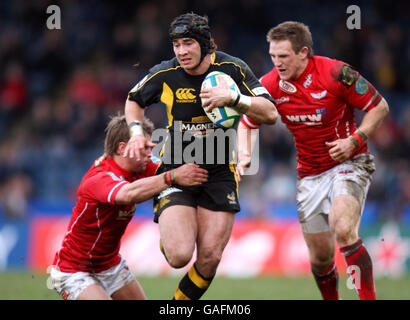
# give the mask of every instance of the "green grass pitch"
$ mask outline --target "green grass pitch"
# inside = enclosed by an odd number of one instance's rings
[[[313,300],[322,299],[312,277],[267,277],[245,278],[234,278],[216,277],[211,286],[202,299],[223,300],[298,300],[302,299]],[[47,288],[47,281],[48,275],[25,272],[5,272],[0,274],[0,300],[61,300],[56,292]],[[148,299],[165,300],[171,299],[180,279],[175,277],[137,277],[144,289]],[[381,278],[376,280],[377,299],[391,299],[410,300],[410,275],[399,279]],[[341,298],[345,300],[358,300],[355,291],[348,289],[346,277],[340,277],[339,282],[339,293]]]

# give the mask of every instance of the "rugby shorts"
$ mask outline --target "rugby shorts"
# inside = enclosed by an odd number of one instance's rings
[[[340,195],[350,195],[356,198],[360,205],[362,214],[367,194],[372,178],[372,174],[375,170],[374,157],[369,154],[360,154],[322,173],[315,175],[303,177],[297,181],[297,197],[298,217],[303,233],[317,233],[330,231],[328,217],[334,198]]]
[[[107,293],[109,296],[136,279],[129,269],[125,260],[121,257],[121,261],[116,265],[108,269],[98,273],[84,272],[67,273],[59,271],[57,268],[53,267],[50,272],[50,276],[53,287],[62,298],[66,300],[76,300],[81,293],[88,287],[93,284],[101,286]]]
[[[186,187],[174,185],[164,190],[158,195],[154,197],[154,222],[158,222],[158,219],[162,212],[169,207],[176,205],[182,205],[196,208],[199,206],[214,211],[224,211],[236,213],[240,211],[240,206],[238,196],[238,182],[234,163],[227,165],[207,165],[201,166],[208,171],[208,182],[197,186]],[[156,173],[159,174],[177,167],[176,166],[161,164]]]

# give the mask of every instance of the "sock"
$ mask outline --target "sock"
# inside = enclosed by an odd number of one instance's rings
[[[373,273],[372,262],[367,250],[363,244],[362,240],[360,237],[357,242],[351,245],[340,248],[340,252],[344,255],[347,266],[358,267],[358,271],[351,275],[354,280],[354,284],[357,292],[361,300],[375,300],[376,297],[373,279]],[[356,274],[359,270],[360,274]]]
[[[321,293],[323,300],[339,300],[338,289],[338,274],[335,262],[333,262],[330,267],[323,272],[319,273],[312,269],[312,271],[314,278]]]
[[[182,279],[179,284],[176,292],[172,300],[199,300],[206,291],[211,283],[214,277],[206,278],[201,275],[194,264],[191,268],[185,275]]]

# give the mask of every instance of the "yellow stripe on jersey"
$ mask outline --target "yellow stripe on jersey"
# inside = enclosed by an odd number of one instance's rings
[[[239,196],[238,189],[239,185],[237,176],[236,172],[236,168],[235,163],[230,162],[229,167],[230,171],[234,174],[234,178],[236,183],[236,191],[237,197]]]
[[[208,118],[210,117],[204,116],[198,116],[196,117],[192,117],[191,120],[192,123],[208,123],[212,121]]]
[[[224,62],[218,63],[214,62],[215,58],[212,60],[211,58],[211,64],[221,66],[223,64],[232,64],[239,68],[241,74],[242,74],[244,80],[246,78],[245,75],[242,70],[241,66],[233,62]],[[256,96],[255,95],[252,91],[246,84],[245,81],[242,81],[243,84],[247,89],[252,96]]]
[[[173,122],[172,107],[173,109],[174,95],[172,90],[164,81],[163,85],[163,89],[162,94],[160,100],[162,102],[166,105],[166,108],[168,120],[168,125],[167,129],[172,126]]]
[[[192,300],[187,296],[178,288],[174,296],[174,299],[177,300]]]
[[[194,266],[192,266],[188,273],[188,275],[191,281],[199,288],[203,289],[207,289],[209,286],[211,281],[204,280],[197,272]]]

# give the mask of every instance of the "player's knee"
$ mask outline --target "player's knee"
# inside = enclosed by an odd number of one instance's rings
[[[192,257],[193,252],[189,250],[171,250],[171,252],[167,252],[166,256],[169,264],[174,268],[181,268],[187,265],[190,261]]]
[[[198,256],[198,263],[202,265],[206,265],[215,268],[217,267],[221,259],[222,253],[217,250],[215,250],[211,248],[206,248],[201,250]]]
[[[333,262],[334,256],[334,252],[332,251],[324,250],[322,251],[317,253],[313,256],[311,256],[311,265],[313,270],[318,272],[322,272],[322,271],[327,269]]]
[[[351,244],[355,242],[357,240],[358,236],[355,231],[352,227],[345,223],[337,223],[334,228],[334,233],[336,237],[336,240],[340,247],[346,246]]]

